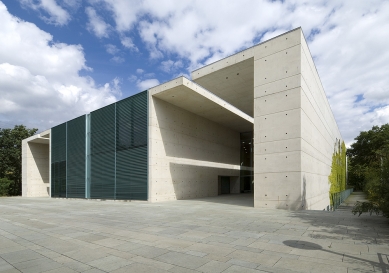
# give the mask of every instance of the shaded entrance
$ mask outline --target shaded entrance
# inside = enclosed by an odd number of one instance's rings
[[[254,162],[253,158],[253,151],[254,147],[253,138],[253,131],[248,132],[240,133],[240,162],[241,167],[240,174],[240,192],[245,193],[254,191],[253,186],[254,177],[253,166]]]
[[[222,176],[220,180],[221,180],[221,194],[230,194],[230,177]]]

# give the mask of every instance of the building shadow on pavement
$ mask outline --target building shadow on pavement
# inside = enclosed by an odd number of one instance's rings
[[[306,241],[300,240],[284,240],[283,244],[290,247],[304,250],[309,251],[318,251],[317,256],[320,256],[321,252],[325,252],[341,256],[344,258],[348,258],[352,261],[366,263],[374,267],[375,270],[378,269],[384,273],[387,273],[389,270],[388,259],[389,255],[380,253],[377,253],[378,263],[370,260],[364,259],[355,255],[352,255],[325,249],[321,245]],[[365,271],[360,271],[363,272]]]

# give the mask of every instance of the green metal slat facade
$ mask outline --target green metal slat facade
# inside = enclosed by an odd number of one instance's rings
[[[115,112],[116,104],[112,104],[97,110],[91,113],[91,121],[90,136],[91,145],[90,149],[91,155],[91,189],[90,196],[91,198],[106,199],[115,199]]]
[[[147,128],[147,92],[143,92],[138,94],[117,103],[116,110],[116,199],[124,199],[147,200],[147,165],[147,145],[148,141]]]
[[[148,100],[147,90],[138,94],[92,112],[88,115],[77,118],[68,122],[52,128],[52,197],[108,199],[133,200],[147,200],[148,190]]]
[[[66,123],[64,123],[52,128],[51,133],[51,182],[52,180],[51,187],[51,197],[66,197]]]
[[[85,143],[86,145],[85,126],[86,120],[85,116],[82,116],[67,122],[67,198],[85,198]]]

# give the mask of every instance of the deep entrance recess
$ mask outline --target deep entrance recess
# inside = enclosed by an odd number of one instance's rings
[[[253,167],[254,162],[253,157],[253,151],[254,147],[253,138],[253,131],[249,132],[245,132],[240,134],[240,163],[241,167],[240,174],[240,188],[241,192],[253,192],[253,182],[254,178]]]
[[[222,176],[221,179],[221,194],[230,194],[230,177],[226,176]]]

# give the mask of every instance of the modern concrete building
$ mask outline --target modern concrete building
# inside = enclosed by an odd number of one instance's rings
[[[259,208],[306,209],[325,209],[329,204],[329,177],[335,145],[341,140],[341,136],[301,29],[298,28],[194,71],[191,75],[192,80],[180,77],[57,126],[23,141],[23,196],[50,196],[55,197],[161,201],[215,196],[219,194],[253,192],[254,206]]]

